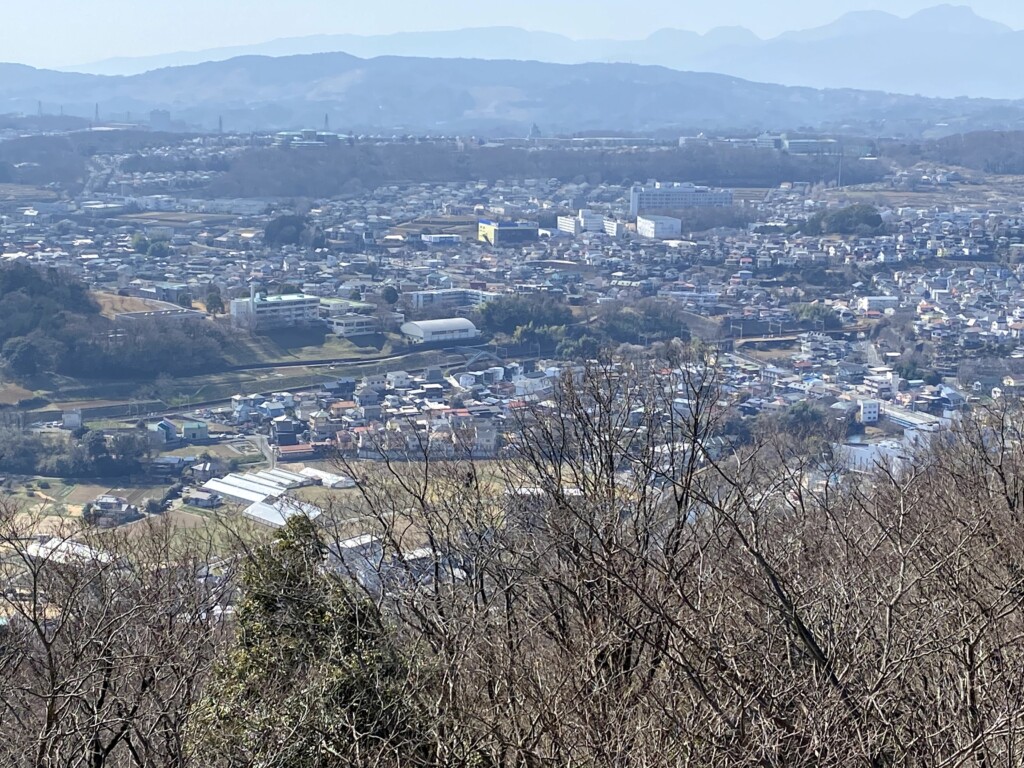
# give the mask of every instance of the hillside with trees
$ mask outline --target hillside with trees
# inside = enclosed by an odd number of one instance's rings
[[[358,133],[443,130],[456,135],[525,135],[534,123],[553,133],[615,128],[640,132],[738,129],[755,134],[764,128],[823,130],[840,127],[889,135],[919,135],[941,121],[977,129],[1019,127],[1023,111],[1019,101],[966,98],[934,99],[877,90],[827,89],[782,86],[702,71],[685,71],[627,63],[629,55],[608,61],[563,65],[535,61],[391,56],[360,58],[336,51],[298,56],[245,56],[178,67],[162,67],[126,77],[105,77],[0,64],[0,95],[10,112],[35,113],[40,102],[65,105],[69,114],[92,116],[94,105],[102,104],[104,114],[146,114],[149,110],[173,107],[176,120],[210,129],[222,118],[230,131],[286,130],[320,123],[325,112],[339,116]],[[871,47],[859,41],[846,59]],[[899,48],[905,39],[900,34],[886,46]],[[759,77],[772,68],[763,62],[755,70]],[[811,56],[817,63],[828,53],[824,50]],[[768,59],[774,63],[784,51],[775,51]],[[886,83],[894,76],[889,66]]]
[[[883,227],[883,220],[879,212],[874,206],[863,204],[855,204],[835,211],[819,212],[810,217],[800,229],[806,235],[829,234],[869,236],[882,232]]]
[[[144,430],[118,433],[108,440],[102,432],[87,430],[75,435],[33,433],[15,429],[0,429],[0,472],[49,477],[85,478],[127,477],[141,471],[141,461],[149,456],[150,446],[148,435]]]
[[[28,378],[50,372],[84,378],[143,379],[163,373],[174,375],[215,369],[223,365],[223,340],[216,326],[199,320],[169,324],[153,319],[135,319],[118,323],[104,317],[83,284],[53,270],[46,271],[23,265],[11,264],[0,268],[0,355],[7,371],[15,377]]]

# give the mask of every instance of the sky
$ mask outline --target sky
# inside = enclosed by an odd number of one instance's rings
[[[370,34],[501,25],[556,32],[575,38],[639,38],[665,26],[702,32],[717,26],[745,26],[763,37],[826,24],[848,11],[876,9],[902,16],[938,4],[938,0],[740,0],[636,0],[627,4],[617,0],[507,0],[495,4],[476,0],[198,0],[36,0],[32,2],[4,1],[0,24],[0,60],[42,67],[64,67],[123,56],[139,56],[258,43],[281,37],[343,33]],[[959,3],[972,6],[979,15],[1024,30],[1024,3],[1019,0],[973,0]]]

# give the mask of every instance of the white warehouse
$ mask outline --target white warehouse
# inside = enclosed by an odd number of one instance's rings
[[[401,326],[401,333],[415,343],[426,343],[473,340],[481,334],[471,321],[465,318],[447,318],[449,319],[428,320],[407,322]]]

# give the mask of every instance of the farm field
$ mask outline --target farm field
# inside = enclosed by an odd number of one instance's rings
[[[0,183],[0,201],[9,202],[47,202],[59,199],[59,195],[56,191],[28,185]]]
[[[217,557],[228,557],[242,549],[269,540],[273,534],[273,529],[249,521],[232,509],[210,511],[182,505],[175,507],[155,518],[145,518],[111,530],[105,534],[141,539],[151,532],[154,523],[170,525],[170,541],[177,545],[192,545]]]
[[[0,405],[14,405],[21,401],[36,397],[37,393],[11,382],[0,383]]]
[[[372,334],[351,339],[343,339],[319,329],[290,329],[271,333],[240,337],[229,356],[232,362],[239,365],[266,362],[288,362],[292,360],[305,360],[362,359],[390,356],[393,352],[393,341],[387,334]]]
[[[96,292],[92,294],[100,306],[102,316],[109,318],[113,318],[120,314],[171,309],[179,309],[181,308],[171,303],[129,296],[122,296],[118,294],[103,292]]]
[[[225,224],[234,221],[231,215],[190,212],[160,211],[151,211],[145,213],[123,214],[118,219],[135,224],[150,225],[183,226],[199,221],[207,225]]]

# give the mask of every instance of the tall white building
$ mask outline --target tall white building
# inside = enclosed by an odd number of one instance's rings
[[[582,232],[578,218],[571,216],[559,216],[557,219],[557,225],[558,231],[574,236],[578,235]]]
[[[649,215],[637,217],[637,234],[641,237],[649,239],[661,239],[680,238],[682,230],[682,222],[679,218]]]
[[[630,216],[635,217],[641,212],[655,210],[675,210],[698,207],[728,207],[733,205],[734,199],[733,190],[714,189],[689,183],[666,183],[656,182],[649,185],[636,185],[632,187],[630,201]]]

